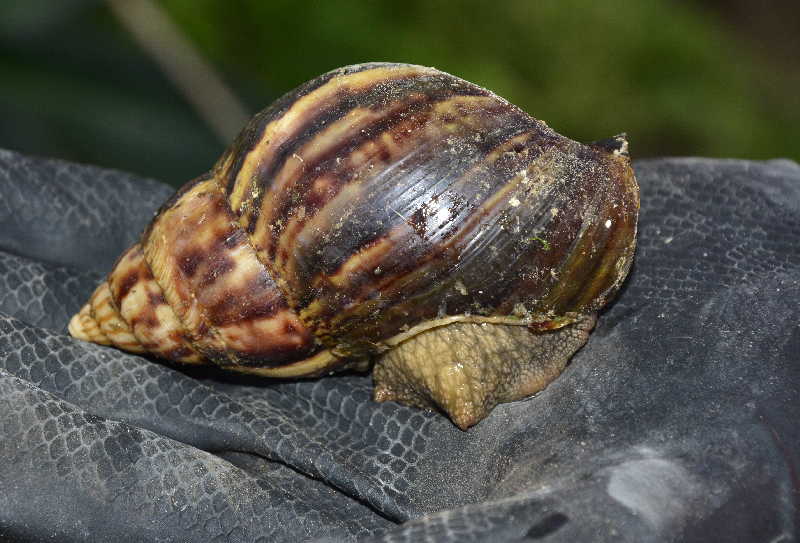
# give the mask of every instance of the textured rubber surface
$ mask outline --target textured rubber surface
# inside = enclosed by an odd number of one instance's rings
[[[65,336],[65,322],[169,193],[169,188],[125,174],[1,151],[0,166],[0,540],[119,541],[572,541],[795,541],[800,535],[800,220],[800,166],[790,161],[753,162],[694,159],[651,160],[636,164],[642,196],[639,250],[632,275],[616,303],[603,314],[587,345],[549,388],[529,400],[502,405],[469,432],[462,432],[441,415],[370,400],[370,376],[347,376],[295,382],[266,382],[197,371],[189,373]]]

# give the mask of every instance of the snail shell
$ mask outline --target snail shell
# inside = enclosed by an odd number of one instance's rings
[[[229,369],[274,377],[314,376],[345,368],[365,369],[377,360],[375,398],[445,410],[462,429],[476,423],[499,402],[520,398],[540,390],[562,370],[570,356],[586,341],[597,311],[615,294],[625,277],[633,259],[639,198],[624,136],[588,146],[569,140],[493,93],[435,69],[411,65],[374,63],[347,67],[324,74],[289,93],[255,116],[210,172],[184,185],[162,208],[136,244],[126,251],[68,328],[74,337],[183,363],[213,363]]]

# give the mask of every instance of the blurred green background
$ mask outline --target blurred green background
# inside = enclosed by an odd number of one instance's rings
[[[597,2],[592,0],[504,1],[406,0],[402,2],[249,0],[227,1],[195,0],[28,0],[0,3],[0,147],[133,171],[177,185],[209,169],[243,121],[236,108],[250,115],[300,83],[337,66],[367,61],[400,61],[434,66],[492,89],[571,138],[587,142],[627,131],[634,157],[680,155],[749,158],[800,157],[800,10],[796,0],[755,3],[743,0]],[[234,97],[230,114],[214,96],[206,97],[207,108],[194,106],[217,74]],[[190,83],[175,85],[174,66],[189,66]],[[195,64],[185,61],[183,46],[205,61]],[[177,56],[164,62],[158,53]]]

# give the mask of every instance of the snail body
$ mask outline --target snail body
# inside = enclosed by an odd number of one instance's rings
[[[621,286],[633,259],[638,211],[638,189],[622,137],[588,146],[569,140],[491,92],[435,69],[403,64],[363,64],[329,72],[292,91],[255,116],[210,172],[188,183],[164,204],[137,244],[127,250],[69,327],[75,337],[183,363],[205,363],[270,377],[316,376],[347,368],[365,369],[375,362],[375,398],[445,410],[462,429],[477,423],[499,402],[517,399],[538,391],[558,375],[574,352],[585,343],[597,312]]]

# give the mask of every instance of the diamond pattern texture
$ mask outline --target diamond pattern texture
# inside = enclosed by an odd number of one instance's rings
[[[74,340],[64,333],[66,323],[123,249],[136,237],[171,189],[123,173],[0,151],[0,540],[121,541],[535,541],[792,540],[798,537],[797,474],[800,470],[800,310],[800,166],[785,159],[760,163],[733,160],[663,159],[636,163],[642,196],[639,248],[633,272],[618,300],[601,316],[597,329],[560,378],[530,400],[502,405],[472,430],[463,433],[441,415],[393,404],[372,403],[370,376],[349,375],[284,382],[229,376],[208,369],[182,370],[107,348]]]

